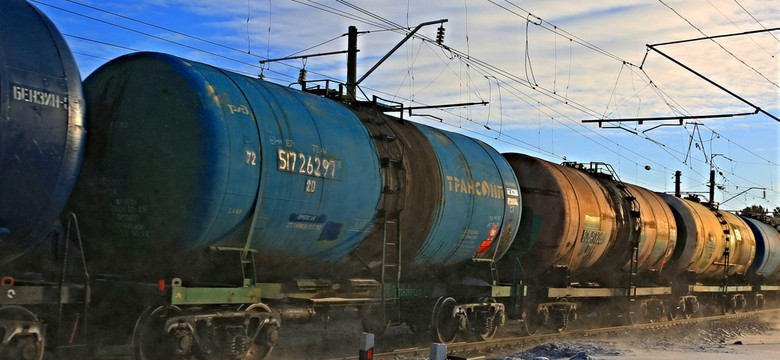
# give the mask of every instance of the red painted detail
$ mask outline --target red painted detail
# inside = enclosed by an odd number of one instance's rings
[[[158,279],[158,289],[160,292],[164,292],[166,285],[166,283],[164,279],[160,279],[159,281]]]
[[[496,224],[490,229],[488,238],[482,241],[482,242],[477,250],[477,253],[482,253],[486,252],[492,243],[494,239],[498,232],[498,225]]]
[[[15,280],[13,277],[9,276],[3,276],[0,280],[0,286],[14,286],[15,282]]]

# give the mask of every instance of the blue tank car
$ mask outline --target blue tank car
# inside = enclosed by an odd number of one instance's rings
[[[73,207],[82,219],[82,231],[100,271],[153,279],[174,276],[216,280],[224,268],[210,249],[243,249],[255,252],[265,280],[328,275],[337,279],[379,273],[377,264],[387,263],[388,227],[395,227],[390,236],[403,239],[402,264],[411,273],[445,268],[481,258],[495,259],[501,256],[513,239],[520,213],[517,181],[509,165],[489,146],[464,136],[406,122],[396,125],[393,136],[377,134],[371,122],[395,122],[384,114],[355,110],[339,102],[160,53],[139,53],[118,58],[97,70],[84,82],[91,133],[82,174],[73,197]]]
[[[82,149],[85,138],[81,81],[75,62],[62,36],[48,18],[37,9],[24,0],[4,0],[0,13],[0,264],[7,263],[25,253],[44,240],[60,214],[74,186],[82,158]]]
[[[777,283],[780,279],[780,233],[769,225],[758,220],[742,216],[742,218],[751,229],[756,239],[756,245],[755,258],[751,270],[753,274],[762,277],[767,283]]]

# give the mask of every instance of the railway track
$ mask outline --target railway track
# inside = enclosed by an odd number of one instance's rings
[[[580,340],[587,338],[603,337],[613,335],[621,336],[640,333],[644,331],[654,331],[666,328],[696,326],[706,323],[749,318],[753,317],[757,319],[764,315],[775,316],[780,315],[780,308],[758,312],[751,312],[669,321],[592,329],[584,329],[561,333],[553,333],[530,336],[521,336],[517,325],[509,324],[502,332],[505,336],[500,338],[482,342],[456,342],[447,346],[448,355],[463,358],[480,358],[486,354],[494,356],[522,351],[544,343],[557,342],[569,340]],[[431,352],[430,344],[424,346],[376,352],[373,358],[380,359],[427,358]],[[356,356],[328,357],[316,357],[327,360],[356,360],[360,358]],[[357,349],[352,353],[357,354]]]

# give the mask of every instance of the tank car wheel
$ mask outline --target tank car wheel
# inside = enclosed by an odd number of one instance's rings
[[[539,330],[541,321],[540,316],[534,311],[530,311],[524,308],[522,316],[523,320],[523,325],[522,329],[526,336],[532,336],[536,335]]]
[[[237,359],[244,360],[261,360],[266,358],[271,352],[278,342],[279,336],[279,324],[275,321],[268,323],[259,323],[252,321],[246,327],[247,333],[252,341],[247,348],[242,354],[237,354]],[[266,305],[261,303],[257,303],[251,305],[244,310],[247,312],[256,312],[270,315],[273,311]]]
[[[173,335],[165,333],[164,327],[165,322],[168,317],[182,314],[184,312],[179,308],[172,305],[167,306],[149,307],[138,317],[133,333],[133,345],[134,359],[139,360],[196,360],[195,356],[187,351],[191,349],[193,340],[191,335],[183,334]],[[183,351],[177,351],[177,349],[186,349]]]
[[[452,343],[457,336],[459,328],[457,318],[452,314],[457,301],[450,297],[445,298],[440,296],[433,308],[431,325],[433,334],[433,340],[445,344]]]
[[[26,334],[24,333],[15,335],[11,338],[6,338],[11,334],[7,334],[2,330],[3,336],[0,346],[0,358],[12,360],[41,360],[44,355],[44,339],[41,334],[30,333]],[[36,315],[24,307],[11,305],[9,306],[0,307],[0,320],[7,321],[34,322],[39,321]]]
[[[361,324],[364,332],[371,333],[380,338],[389,328],[390,324],[384,321],[384,316],[382,306],[369,306],[367,307],[360,308]]]

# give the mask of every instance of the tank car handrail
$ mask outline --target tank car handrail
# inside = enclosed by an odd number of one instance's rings
[[[72,229],[75,233],[75,242],[78,247],[78,251],[81,262],[84,279],[83,285],[84,289],[83,316],[80,327],[84,335],[82,338],[87,342],[88,326],[88,313],[90,306],[91,293],[90,280],[90,275],[86,260],[86,258],[77,216],[74,212],[69,212],[66,216],[67,218],[63,258],[58,288],[58,324],[63,324],[64,314],[65,313],[64,306],[63,297],[66,281],[66,274],[68,267],[68,260],[69,244],[71,240]],[[68,338],[69,340],[67,345],[73,345],[73,341],[76,333],[76,328],[74,324],[73,331]],[[57,339],[61,339],[63,328],[58,326],[57,331],[58,334]]]

